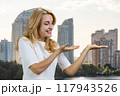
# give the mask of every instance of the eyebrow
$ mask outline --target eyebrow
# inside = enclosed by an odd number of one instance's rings
[[[47,22],[48,23],[51,21],[45,21],[45,24]],[[53,21],[52,22],[53,24]]]

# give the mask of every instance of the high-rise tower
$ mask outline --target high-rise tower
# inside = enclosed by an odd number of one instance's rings
[[[1,40],[0,45],[0,60],[5,61],[9,61],[7,62],[13,61],[13,43],[12,42],[8,42],[8,40],[4,39],[5,40]]]
[[[61,45],[65,45],[63,44],[69,43],[69,46],[74,45],[74,37],[73,28],[74,30],[73,23],[73,18],[68,18],[70,19],[66,19],[62,24],[63,25],[58,25],[58,43]],[[74,55],[73,51],[68,51],[70,52],[65,52],[65,54],[69,61],[72,63],[74,62]]]
[[[16,60],[18,62],[16,63],[21,63],[19,57],[18,52],[16,52],[16,47],[17,39],[21,36],[23,35],[27,21],[28,21],[28,19],[33,11],[36,10],[34,9],[36,8],[24,11],[18,15],[13,24],[12,25],[12,40],[11,40],[13,43],[13,60]]]

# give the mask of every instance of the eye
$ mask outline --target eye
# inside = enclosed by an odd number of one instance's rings
[[[48,23],[45,23],[45,25],[48,25]]]

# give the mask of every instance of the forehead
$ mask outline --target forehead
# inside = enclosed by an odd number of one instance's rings
[[[53,17],[49,14],[44,14],[46,15],[42,15],[42,22],[49,21],[53,21]]]

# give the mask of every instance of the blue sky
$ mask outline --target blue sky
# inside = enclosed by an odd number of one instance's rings
[[[120,1],[120,0],[10,0],[12,1],[6,0],[1,0],[0,3],[0,40],[5,38],[11,41],[12,24],[17,16],[22,12],[22,11],[27,10],[32,8],[41,7],[49,9],[56,15],[57,21],[57,22],[53,31],[53,35],[52,37],[55,41],[57,38],[57,25],[61,25],[64,20],[72,17],[74,20],[74,44],[80,45],[80,48],[75,51],[75,56],[79,56],[79,53],[84,49],[86,45],[91,43],[91,34],[95,32],[97,30],[105,29],[105,32],[108,32],[108,30],[116,28],[118,28],[119,33],[118,33],[120,38]],[[120,44],[120,39],[119,40],[118,44],[119,42]],[[120,50],[120,47],[118,47],[119,48]]]

